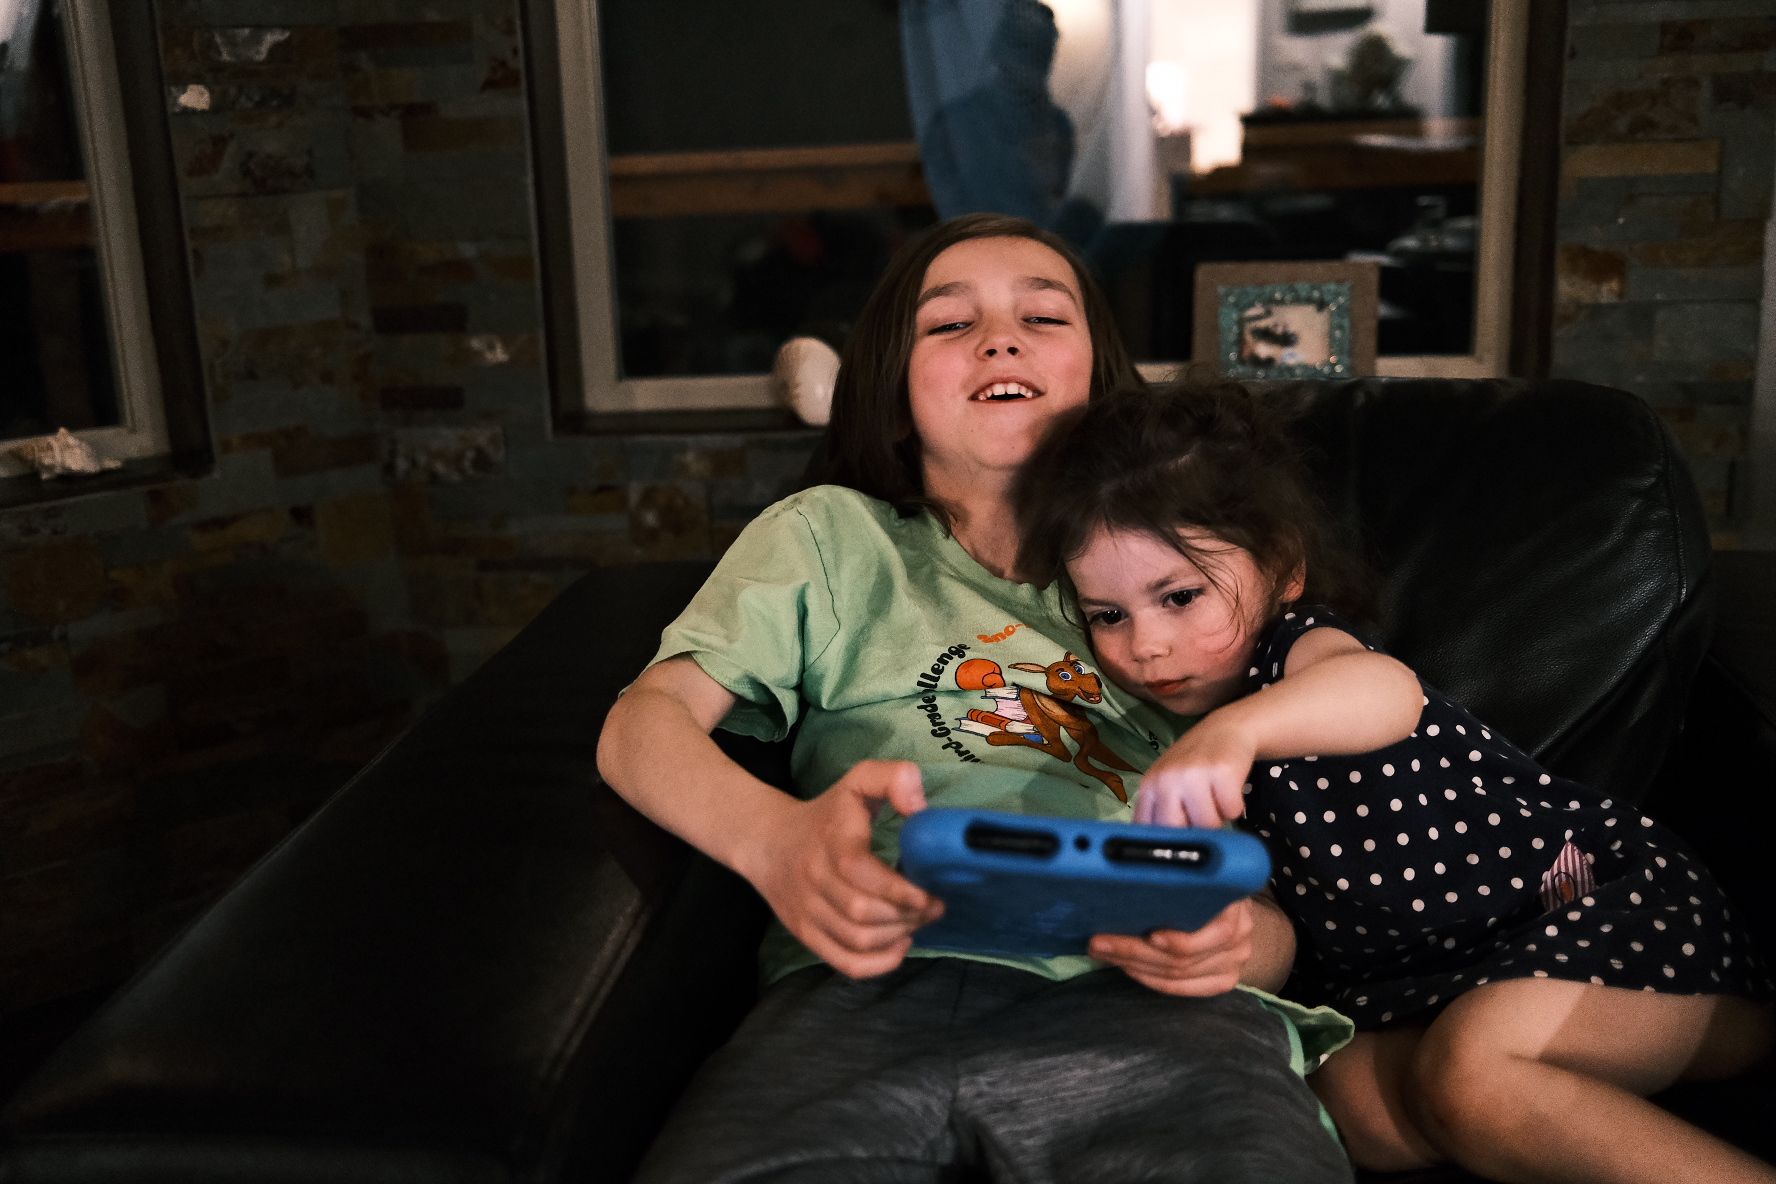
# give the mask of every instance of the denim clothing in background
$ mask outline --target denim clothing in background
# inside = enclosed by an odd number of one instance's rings
[[[1070,206],[1067,200],[1075,153],[1075,131],[1067,114],[1052,98],[1047,85],[1059,35],[1053,14],[1039,0],[903,0],[899,10],[910,107],[926,178],[936,210],[942,218],[983,211],[1021,216],[1082,242],[1096,226],[1097,216]]]

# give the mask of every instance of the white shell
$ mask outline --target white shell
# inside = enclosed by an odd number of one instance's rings
[[[820,339],[802,336],[788,339],[778,350],[772,370],[773,387],[777,397],[795,413],[802,422],[815,426],[825,426],[829,421],[832,398],[840,361],[838,353]]]
[[[122,461],[111,458],[101,458],[87,441],[62,428],[51,436],[22,445],[12,450],[15,455],[31,464],[41,478],[46,480],[62,476],[94,474],[122,467]]]

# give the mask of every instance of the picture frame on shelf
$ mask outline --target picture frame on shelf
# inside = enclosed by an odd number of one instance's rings
[[[1350,378],[1375,374],[1379,268],[1372,262],[1324,261],[1267,261],[1203,264],[1195,272],[1193,357],[1222,376],[1235,379]]]

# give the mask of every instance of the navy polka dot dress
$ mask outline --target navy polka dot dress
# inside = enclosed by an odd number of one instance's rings
[[[1673,993],[1771,994],[1771,980],[1717,884],[1683,841],[1630,806],[1543,771],[1533,759],[1428,686],[1418,728],[1406,739],[1370,754],[1259,761],[1253,769],[1246,816],[1271,850],[1277,898],[1297,923],[1298,951],[1292,998],[1333,1005],[1366,1029],[1434,1011],[1464,991],[1490,981],[1533,976]],[[1280,678],[1290,646],[1316,624],[1362,635],[1321,608],[1299,606],[1273,623],[1258,645],[1249,679],[1254,692]]]

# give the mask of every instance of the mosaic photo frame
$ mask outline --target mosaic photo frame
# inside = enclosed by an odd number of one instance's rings
[[[1234,379],[1342,379],[1374,374],[1378,272],[1374,262],[1313,261],[1201,264],[1195,274],[1193,353],[1197,361],[1209,364],[1217,374]]]

